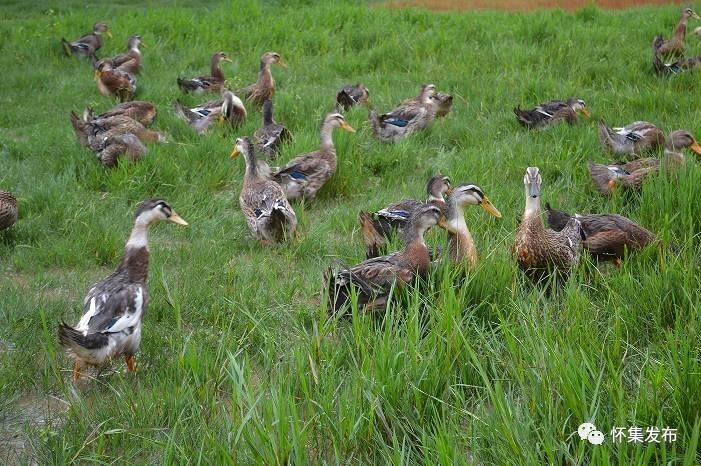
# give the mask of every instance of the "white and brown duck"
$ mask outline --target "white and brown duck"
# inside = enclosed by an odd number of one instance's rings
[[[117,55],[113,57],[104,59],[110,62],[112,68],[118,70],[126,72],[130,74],[139,74],[141,70],[142,60],[141,46],[146,47],[140,35],[133,35],[128,38],[127,48],[127,52]]]
[[[123,258],[115,271],[105,279],[91,286],[83,303],[83,315],[76,326],[70,326],[65,323],[59,324],[58,335],[60,344],[74,361],[73,380],[80,379],[82,370],[87,366],[103,367],[116,357],[124,357],[128,371],[132,372],[136,370],[135,356],[139,349],[142,333],[142,323],[149,301],[147,286],[150,254],[148,246],[148,231],[153,224],[162,221],[183,225],[188,225],[170,206],[166,201],[159,199],[150,199],[141,203],[136,211],[133,227],[125,248]]]
[[[17,199],[12,193],[0,190],[0,231],[10,228],[11,226],[15,224],[18,218],[18,212]]]
[[[231,62],[231,59],[223,52],[217,52],[211,57],[210,76],[202,76],[190,79],[177,78],[178,87],[184,92],[194,92],[198,93],[205,92],[219,92],[224,88],[226,79],[221,67],[221,61]]]
[[[63,48],[66,55],[70,56],[75,54],[82,57],[95,58],[95,52],[100,49],[103,43],[102,34],[105,34],[111,37],[108,24],[104,22],[96,22],[91,33],[86,34],[75,40],[70,42],[63,38],[61,39]]]
[[[95,78],[99,92],[108,97],[115,97],[121,102],[132,100],[136,91],[136,78],[132,75],[122,70],[114,69],[109,61],[105,60],[101,60],[96,63]]]
[[[273,79],[271,68],[273,64],[277,63],[284,67],[287,66],[279,53],[275,52],[267,52],[260,57],[260,69],[257,80],[255,83],[243,89],[241,93],[243,96],[255,105],[260,106],[267,100],[272,100],[275,94],[276,87],[274,77]]]
[[[285,126],[275,121],[273,117],[273,100],[267,100],[263,103],[262,114],[262,126],[254,134],[254,141],[259,151],[265,154],[270,159],[276,158],[283,143],[291,138],[290,133]]]
[[[198,134],[203,134],[216,123],[222,125],[226,123],[232,128],[236,128],[242,124],[247,117],[247,111],[241,99],[228,90],[223,90],[221,98],[216,100],[207,102],[192,108],[188,108],[177,99],[175,103],[175,110],[177,115],[195,129]]]

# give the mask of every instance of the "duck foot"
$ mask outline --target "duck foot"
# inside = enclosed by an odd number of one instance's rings
[[[130,372],[136,372],[137,368],[136,369],[136,364],[135,357],[132,355],[128,356],[125,356],[125,360],[127,367],[127,371]]]
[[[73,374],[73,381],[78,381],[81,377],[81,366],[80,362],[76,361],[74,365]]]

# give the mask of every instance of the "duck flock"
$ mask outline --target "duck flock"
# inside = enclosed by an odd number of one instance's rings
[[[221,51],[212,55],[209,75],[173,80],[183,93],[214,94],[219,97],[190,108],[177,99],[172,110],[199,135],[220,124],[236,129],[249,116],[246,106],[262,110],[262,126],[250,137],[238,137],[230,157],[242,155],[246,166],[239,202],[250,232],[263,246],[296,239],[299,234],[296,214],[290,200],[312,202],[320,188],[336,173],[337,157],[332,137],[335,128],[355,133],[342,114],[358,104],[370,107],[368,88],[361,84],[344,86],[336,95],[335,111],[325,115],[320,125],[320,148],[293,158],[283,166],[271,167],[282,145],[290,139],[290,132],[273,118],[273,101],[276,87],[271,66],[287,66],[278,52],[263,53],[256,82],[240,90],[229,89],[220,63],[231,60]],[[426,201],[406,199],[374,212],[360,211],[359,221],[367,259],[357,265],[329,267],[324,274],[329,312],[342,313],[354,299],[361,310],[385,309],[392,289],[424,277],[436,261],[445,260],[468,269],[478,263],[477,249],[465,221],[464,208],[475,204],[492,216],[502,217],[480,187],[474,184],[452,185],[449,177],[439,174],[428,180]],[[117,357],[124,357],[128,371],[136,371],[135,355],[140,347],[142,321],[148,303],[147,280],[149,263],[148,228],[157,221],[188,225],[164,199],[147,199],[137,207],[133,226],[121,262],[113,273],[91,287],[83,303],[84,313],[77,325],[59,324],[59,341],[74,361],[74,379],[78,381],[85,366],[104,366]],[[618,264],[627,254],[653,244],[664,247],[655,234],[627,218],[616,214],[571,215],[544,204],[549,229],[543,225],[541,203],[542,178],[537,167],[527,167],[524,177],[525,210],[515,235],[513,250],[518,266],[533,282],[553,284],[568,276],[584,249],[596,260]],[[97,116],[89,106],[81,115],[70,112],[71,125],[79,143],[91,150],[105,167],[114,167],[124,158],[136,162],[148,152],[147,144],[167,141],[165,134],[149,128],[158,114],[154,103],[132,100],[137,93],[137,78],[142,66],[142,36],[129,36],[125,53],[109,58],[96,58],[105,34],[111,37],[108,24],[98,21],[91,32],[73,41],[61,40],[66,55],[84,57],[92,63],[99,92],[121,103]],[[610,164],[587,163],[595,189],[607,196],[618,190],[638,190],[650,175],[660,171],[673,172],[685,162],[683,150],[688,149],[701,156],[701,147],[689,131],[679,130],[667,134],[652,123],[639,121],[618,128],[598,121],[599,135],[604,151],[623,161]],[[449,115],[453,97],[425,83],[418,94],[385,114],[369,109],[369,122],[375,137],[390,144],[427,128],[435,119]],[[687,20],[700,18],[691,8],[684,8],[673,35],[668,41],[658,35],[653,42],[653,72],[667,76],[701,67],[701,57],[684,57]],[[571,98],[546,102],[531,109],[514,108],[517,120],[525,129],[542,130],[559,123],[575,124],[581,115],[590,116],[584,99]],[[18,219],[17,199],[9,192],[0,191],[0,230],[10,228]],[[436,224],[447,231],[448,247],[444,250],[428,250],[423,235]],[[388,251],[388,240],[399,233],[405,246],[397,252]],[[663,149],[663,158],[645,156]],[[701,27],[693,31],[701,37]]]

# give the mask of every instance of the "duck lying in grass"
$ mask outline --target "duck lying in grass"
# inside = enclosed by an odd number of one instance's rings
[[[18,210],[16,197],[9,192],[0,190],[0,230],[4,230],[9,228],[16,223],[18,216]]]
[[[393,110],[385,114],[379,115],[372,109],[369,114],[369,120],[375,135],[381,140],[385,142],[395,142],[407,136],[412,133],[423,129],[427,126],[435,119],[437,108],[437,104],[433,99],[436,92],[435,84],[424,84],[418,96],[405,101]]]
[[[271,173],[271,178],[282,186],[286,195],[289,200],[304,198],[313,199],[319,190],[335,173],[337,165],[337,157],[335,147],[332,140],[332,133],[335,128],[340,128],[349,132],[356,132],[340,113],[331,113],[326,115],[322,123],[320,133],[320,148],[315,151],[299,155],[288,162],[285,166],[276,169]]]
[[[465,264],[473,268],[477,263],[477,250],[472,236],[466,225],[464,209],[470,205],[477,205],[494,217],[501,218],[501,213],[491,202],[480,187],[473,184],[461,184],[453,189],[447,200],[447,216],[446,229],[448,233],[448,250],[451,260],[456,264]]]
[[[403,231],[404,246],[402,250],[389,255],[369,259],[355,266],[334,271],[330,267],[324,277],[328,285],[328,294],[329,310],[336,312],[344,308],[355,293],[359,309],[371,310],[383,307],[387,304],[390,291],[393,286],[412,282],[417,277],[425,277],[430,267],[430,253],[424,241],[424,233],[436,224],[445,227],[445,218],[438,207],[431,205],[424,205],[415,211]]]
[[[541,218],[540,201],[542,180],[538,167],[528,167],[524,177],[524,184],[526,200],[524,214],[516,232],[514,250],[516,254],[518,266],[529,278],[536,282],[540,282],[547,279],[554,274],[561,278],[566,278],[578,260],[582,238],[582,231],[580,221],[572,217],[560,231],[545,229]]]
[[[262,116],[262,127],[257,130],[254,134],[254,139],[257,149],[265,154],[270,159],[276,159],[280,148],[285,141],[291,139],[291,135],[284,125],[276,122],[273,118],[273,101],[267,100],[263,103]]]
[[[94,59],[96,51],[100,49],[103,43],[102,34],[108,35],[108,37],[112,37],[106,22],[96,22],[91,33],[86,34],[75,40],[70,42],[63,38],[61,39],[63,48],[67,56],[76,55]]]
[[[605,122],[601,120],[598,127],[600,140],[604,150],[614,154],[623,154],[631,156],[639,156],[644,153],[658,148],[660,146],[664,145],[665,139],[665,133],[652,123],[641,121],[637,121],[620,128],[611,128],[607,126]]]
[[[155,105],[149,102],[141,101],[129,101],[118,104],[107,111],[95,116],[93,108],[88,106],[83,113],[83,121],[88,122],[98,119],[106,119],[115,116],[126,116],[131,118],[146,126],[152,124],[156,117],[157,111]]]
[[[653,233],[627,218],[616,214],[587,214],[583,215],[577,214],[573,216],[566,212],[553,209],[546,203],[546,215],[549,226],[555,231],[560,231],[565,228],[571,218],[576,218],[580,222],[585,238],[581,246],[586,250],[598,261],[613,261],[616,266],[620,266],[620,261],[625,257],[626,253],[639,250],[656,241],[657,237]]]
[[[352,107],[356,105],[367,105],[369,101],[369,90],[365,85],[358,83],[359,84],[345,86],[338,92],[336,97],[337,107],[338,110],[348,111]]]
[[[653,42],[653,48],[658,56],[668,59],[671,58],[677,58],[683,56],[685,47],[685,37],[688,20],[691,18],[697,19],[701,19],[691,8],[684,8],[681,12],[679,21],[671,38],[666,40],[660,35],[656,36]]]
[[[224,87],[226,78],[221,69],[221,61],[231,62],[231,59],[223,52],[217,52],[211,57],[210,76],[202,76],[190,79],[177,78],[177,85],[184,93],[193,92],[197,93],[208,92],[220,92]]]
[[[686,58],[680,58],[673,62],[665,63],[656,55],[653,56],[653,68],[656,74],[663,76],[669,76],[678,74],[690,70],[701,69],[701,56],[698,56]]]
[[[587,117],[590,116],[585,102],[581,99],[573,97],[565,101],[549,101],[541,104],[530,110],[522,110],[519,105],[513,110],[519,123],[523,126],[529,129],[534,129],[543,128],[563,121],[569,124],[575,123],[578,119],[577,112],[580,112]]]
[[[271,68],[272,64],[277,63],[284,67],[288,67],[278,52],[267,52],[260,58],[260,69],[257,80],[255,83],[245,88],[241,91],[241,95],[257,106],[262,106],[266,100],[272,100],[275,93],[275,82],[272,75]]]
[[[140,347],[142,323],[148,304],[147,280],[149,264],[148,231],[150,226],[159,221],[166,221],[180,225],[188,225],[170,206],[166,201],[159,199],[150,199],[141,203],[136,211],[134,224],[121,261],[116,270],[106,278],[90,287],[83,304],[84,313],[77,325],[73,327],[63,323],[59,324],[58,335],[60,344],[75,362],[73,374],[74,381],[80,379],[82,369],[88,365],[102,367],[108,364],[112,359],[124,356],[128,371],[132,372],[136,370],[135,355]]]
[[[658,172],[663,164],[667,170],[676,170],[684,163],[685,157],[681,150],[687,147],[701,157],[701,147],[690,132],[683,130],[679,130],[672,133],[665,142],[664,157],[662,161],[656,158],[644,158],[625,163],[618,163],[610,165],[597,164],[588,160],[588,167],[591,179],[598,191],[604,195],[610,195],[617,186],[629,189],[640,190],[645,179],[652,174]]]
[[[385,249],[388,239],[395,233],[404,228],[415,211],[425,205],[434,205],[446,212],[446,203],[444,196],[451,190],[450,177],[443,175],[436,175],[429,180],[426,187],[427,195],[427,200],[423,202],[415,199],[407,199],[391,204],[372,214],[362,211],[359,215],[362,236],[367,250],[366,258],[378,257]]]
[[[108,97],[115,97],[121,102],[132,100],[136,90],[136,78],[132,75],[124,71],[113,69],[109,61],[101,60],[97,63],[95,74],[95,78],[99,92]]]
[[[241,100],[229,90],[223,90],[221,99],[207,102],[192,108],[187,108],[178,100],[174,103],[176,113],[180,118],[194,128],[197,134],[204,134],[216,121],[220,124],[228,123],[232,129],[238,128],[247,116],[247,112]]]
[[[110,58],[105,58],[104,60],[109,62],[112,68],[116,70],[123,71],[132,75],[139,74],[141,69],[142,55],[139,47],[142,46],[146,47],[140,35],[134,35],[129,37],[127,45],[127,52],[115,56]]]
[[[249,138],[237,138],[234,149],[231,154],[232,159],[243,153],[246,165],[242,189],[239,198],[240,206],[252,235],[265,244],[270,244],[290,239],[297,234],[297,220],[295,212],[289,203],[281,186],[274,181],[269,180],[261,165],[256,159],[253,146]]]

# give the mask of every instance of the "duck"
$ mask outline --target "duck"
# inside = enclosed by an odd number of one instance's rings
[[[395,142],[402,139],[415,132],[423,129],[429,125],[435,118],[437,109],[437,105],[433,98],[436,92],[435,84],[424,84],[418,96],[414,98],[406,100],[396,108],[390,112],[379,115],[374,110],[370,110],[369,115],[369,120],[374,133],[377,138],[384,142]]]
[[[320,148],[315,151],[298,155],[281,168],[277,168],[272,171],[271,178],[283,187],[287,199],[292,200],[304,198],[310,200],[314,198],[319,190],[335,173],[337,165],[337,157],[335,147],[332,140],[332,133],[335,128],[340,128],[346,131],[354,133],[355,129],[351,127],[340,113],[329,113],[323,119],[320,132]]]
[[[425,277],[430,267],[430,254],[424,240],[425,233],[436,224],[445,228],[445,218],[439,207],[428,204],[415,210],[403,231],[404,246],[402,250],[387,255],[366,260],[352,267],[343,267],[334,271],[330,266],[325,273],[325,281],[328,286],[328,308],[335,313],[344,308],[350,301],[352,296],[356,295],[359,309],[367,311],[384,307],[387,303],[391,291],[394,286],[412,282],[416,277]]]
[[[240,206],[252,235],[266,245],[283,241],[297,236],[297,217],[286,196],[283,189],[278,183],[267,178],[262,166],[256,159],[253,145],[249,137],[243,137],[236,140],[234,148],[231,154],[232,160],[243,153],[246,165],[242,189],[239,196]]]
[[[691,8],[685,8],[681,10],[680,18],[675,29],[672,37],[665,41],[661,35],[657,35],[653,41],[653,48],[656,55],[667,58],[671,57],[676,58],[683,56],[685,47],[685,39],[687,23],[690,18],[701,19]]]
[[[104,119],[116,116],[127,116],[137,121],[143,125],[148,126],[153,123],[157,115],[157,109],[153,103],[144,101],[129,101],[118,104],[107,111],[95,116],[93,108],[89,106],[84,109],[83,116],[83,121],[87,122],[98,119]]]
[[[131,133],[120,133],[109,135],[102,140],[93,148],[99,161],[107,168],[111,168],[117,165],[118,159],[121,155],[125,155],[133,162],[139,162],[148,151],[147,148],[135,134]]]
[[[86,34],[75,40],[70,42],[63,38],[61,40],[64,51],[67,56],[76,55],[94,59],[96,51],[100,49],[103,43],[102,34],[106,34],[110,39],[112,36],[108,24],[104,22],[96,22],[91,33]]]
[[[336,95],[336,106],[338,111],[347,111],[352,107],[356,105],[367,105],[369,102],[369,98],[370,94],[368,88],[363,84],[359,83],[355,85],[347,85],[341,88]]]
[[[635,157],[664,145],[665,139],[665,133],[652,123],[643,121],[637,121],[629,124],[623,127],[615,128],[608,127],[604,121],[600,120],[598,126],[599,135],[602,146],[605,150],[614,154],[621,154]]]
[[[515,236],[514,250],[519,268],[524,272],[526,276],[535,282],[540,282],[554,276],[565,280],[577,262],[580,254],[582,238],[582,231],[580,221],[576,218],[572,217],[560,231],[545,229],[541,217],[540,201],[542,180],[538,167],[528,167],[524,177],[524,184],[526,201],[524,213]]]
[[[128,38],[127,47],[127,52],[103,60],[109,61],[113,69],[119,70],[131,74],[139,74],[141,69],[142,54],[139,48],[141,46],[146,47],[140,35],[133,35]]]
[[[232,62],[226,53],[220,51],[214,54],[211,59],[211,76],[202,76],[190,79],[185,79],[177,78],[177,85],[184,93],[193,92],[197,93],[208,92],[220,92],[225,84],[225,76],[221,69],[221,61]]]
[[[99,151],[104,145],[104,141],[111,136],[121,134],[131,133],[138,137],[142,142],[148,141],[157,142],[167,142],[166,136],[159,132],[150,130],[136,120],[129,117],[123,114],[112,116],[105,118],[97,118],[89,121],[85,121],[79,117],[75,112],[70,112],[71,123],[75,134],[80,144],[90,148],[95,151]]]
[[[203,134],[217,121],[220,125],[226,122],[233,128],[239,127],[247,117],[247,111],[241,99],[228,90],[223,90],[221,99],[204,103],[196,107],[190,108],[185,107],[179,100],[176,100],[175,107],[176,114],[196,130],[197,134]]]
[[[564,121],[571,125],[577,121],[577,112],[581,112],[586,117],[590,116],[585,101],[576,97],[571,97],[565,101],[559,100],[545,102],[530,110],[522,110],[519,105],[513,110],[519,123],[523,126],[529,129],[533,129],[544,128],[555,123]]]
[[[105,367],[113,358],[124,357],[128,372],[136,372],[136,361],[135,357],[140,345],[142,333],[142,323],[149,301],[147,285],[150,254],[148,244],[148,231],[151,226],[161,220],[187,227],[187,222],[175,212],[164,199],[147,199],[140,204],[136,210],[133,226],[121,262],[112,274],[91,286],[83,302],[83,314],[77,325],[73,326],[60,322],[58,330],[58,339],[60,344],[74,361],[73,380],[78,381],[84,368],[88,366]]]
[[[447,201],[447,216],[446,228],[448,235],[448,251],[453,264],[465,264],[469,267],[474,267],[477,263],[477,251],[474,240],[466,225],[464,211],[465,207],[469,205],[478,205],[489,214],[497,218],[502,218],[501,213],[490,201],[479,186],[466,182],[455,187],[449,195]]]
[[[15,224],[18,218],[18,209],[16,197],[11,192],[0,190],[0,231],[10,228],[11,226]]]
[[[436,105],[436,117],[445,117],[450,111],[452,107],[453,100],[453,96],[449,94],[442,92],[437,92],[432,98]]]
[[[263,103],[262,114],[262,127],[257,130],[254,134],[254,139],[257,149],[265,154],[270,159],[275,159],[278,155],[279,150],[283,143],[291,138],[290,133],[284,125],[276,122],[273,118],[273,104],[272,100],[267,100]]]
[[[451,191],[451,185],[450,178],[445,175],[439,174],[430,178],[426,186],[427,198],[426,202],[413,199],[405,199],[391,204],[382,209],[371,214],[362,210],[359,214],[359,221],[362,235],[367,251],[366,255],[368,259],[380,256],[386,245],[389,238],[396,232],[402,229],[407,224],[413,213],[417,209],[425,205],[435,205],[445,212],[447,207],[444,196]]]
[[[287,66],[279,53],[275,52],[267,52],[260,57],[260,69],[257,80],[255,83],[245,88],[241,91],[242,95],[248,100],[255,105],[260,106],[267,100],[271,100],[275,93],[275,82],[272,75],[271,68],[272,64],[276,63],[286,68]]]
[[[668,170],[676,170],[684,163],[685,157],[681,149],[688,148],[701,157],[701,146],[690,132],[685,130],[676,130],[666,139],[663,160],[651,157],[638,159],[625,163],[616,163],[612,165],[597,164],[588,160],[588,169],[595,188],[602,194],[606,196],[610,195],[619,185],[624,188],[640,190],[646,178],[652,174],[658,172],[663,165]]]
[[[548,202],[545,206],[547,222],[554,231],[561,231],[573,217],[579,220],[585,238],[582,243],[583,249],[589,252],[596,261],[613,261],[614,265],[619,266],[627,252],[638,251],[659,240],[655,234],[626,217],[615,214],[578,214],[572,215],[564,211],[553,209]]]
[[[658,55],[653,55],[653,69],[656,74],[662,76],[672,76],[689,70],[693,70],[701,68],[701,56],[696,56],[685,58],[680,58],[673,62],[665,63],[662,61]]]
[[[121,102],[132,100],[136,90],[136,78],[132,75],[126,72],[112,68],[111,62],[104,60],[100,60],[95,71],[95,78],[99,92],[108,97],[114,96]]]

